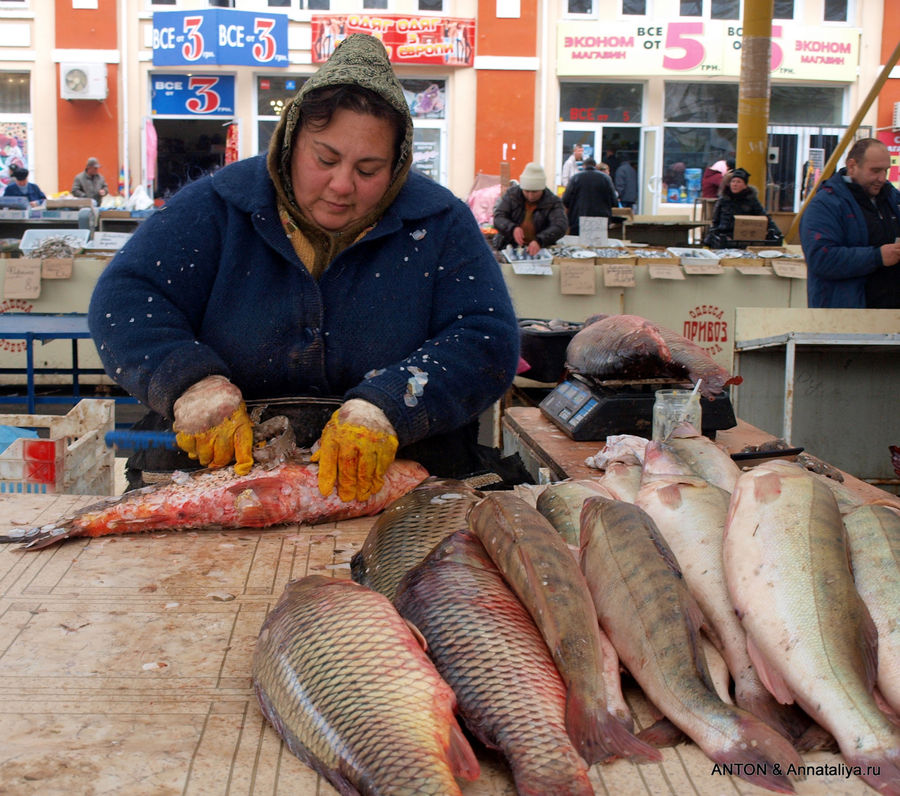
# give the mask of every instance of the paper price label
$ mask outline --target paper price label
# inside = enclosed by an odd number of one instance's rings
[[[618,264],[608,263],[603,265],[604,273],[604,287],[636,287],[634,266],[629,264]]]
[[[41,261],[41,276],[45,279],[66,279],[71,278],[73,270],[74,258],[46,258]]]
[[[6,262],[5,273],[3,296],[8,299],[36,299],[40,297],[41,287],[41,260],[36,258],[20,258]]]
[[[723,273],[724,269],[719,263],[689,263],[683,262],[684,273],[696,275],[715,275]]]
[[[735,267],[737,271],[744,275],[765,275],[769,276],[774,275],[774,273],[771,266],[737,266]]]
[[[531,262],[516,262],[512,264],[512,269],[515,274],[522,275],[552,275],[552,268],[550,264]]]
[[[648,273],[651,279],[685,280],[686,277],[680,266],[673,264],[660,264],[654,265],[652,264],[648,266]]]
[[[574,263],[560,266],[560,293],[568,295],[594,295],[596,291],[595,266],[591,263]]]
[[[775,274],[780,277],[788,278],[807,279],[807,267],[805,262],[780,260],[772,260],[772,267]]]

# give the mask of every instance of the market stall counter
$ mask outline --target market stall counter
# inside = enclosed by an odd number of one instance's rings
[[[0,779],[6,792],[20,794],[79,793],[178,794],[336,794],[329,784],[291,754],[258,709],[250,679],[252,655],[261,624],[290,579],[312,574],[348,579],[350,561],[374,522],[373,517],[312,526],[285,526],[276,529],[155,533],[72,540],[35,552],[21,552],[8,544],[0,548],[0,661],[4,675],[0,689]],[[663,796],[771,793],[740,780],[709,760],[694,744],[664,749],[662,762],[638,765],[626,760],[591,767],[590,778],[596,793]],[[0,498],[0,528],[49,522],[95,498],[65,495],[20,495]],[[836,754],[818,752],[803,756],[806,764],[832,767],[796,783],[798,794],[837,793],[864,796],[871,792],[860,780],[842,774]],[[480,778],[460,785],[465,796],[509,796],[515,791],[506,765],[495,755],[479,748]],[[635,685],[626,687],[626,697],[639,729],[654,723],[654,712]],[[509,412],[536,436],[529,409]],[[574,456],[564,467],[577,473]]]

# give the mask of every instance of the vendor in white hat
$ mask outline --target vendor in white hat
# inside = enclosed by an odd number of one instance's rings
[[[540,249],[555,244],[568,230],[568,221],[565,209],[560,198],[547,188],[546,175],[541,165],[530,161],[525,167],[517,184],[511,184],[495,208],[493,222],[497,232],[494,242],[496,249],[502,249],[511,244],[520,247],[526,247],[529,255],[535,256]]]

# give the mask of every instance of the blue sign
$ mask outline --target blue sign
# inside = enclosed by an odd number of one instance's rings
[[[153,12],[153,66],[166,66],[242,65],[276,67],[288,67],[288,17],[283,14],[270,14],[223,9],[189,12]]]
[[[234,116],[235,77],[231,75],[194,75],[165,73],[151,75],[151,110],[153,115]]]

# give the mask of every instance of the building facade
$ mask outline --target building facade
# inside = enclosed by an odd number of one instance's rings
[[[113,192],[126,193],[143,184],[152,196],[162,200],[188,181],[233,159],[263,152],[284,105],[342,37],[360,30],[383,38],[408,97],[416,126],[415,166],[465,197],[477,173],[499,174],[505,162],[514,179],[531,159],[543,163],[552,187],[559,185],[562,165],[575,143],[613,167],[630,160],[639,175],[638,212],[683,212],[694,196],[698,172],[716,160],[732,156],[736,146],[743,3],[738,0],[383,0],[0,0],[0,181],[9,180],[9,169],[21,161],[47,195],[68,189],[89,156],[97,157]],[[770,209],[797,210],[809,174],[830,155],[900,37],[900,23],[881,0],[774,0],[767,196]],[[864,119],[859,133],[893,137],[900,79],[892,77]]]

